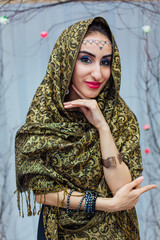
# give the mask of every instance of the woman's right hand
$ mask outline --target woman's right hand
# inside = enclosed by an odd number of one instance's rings
[[[139,196],[145,192],[155,188],[158,186],[154,184],[150,185],[147,185],[142,187],[138,187],[142,182],[144,179],[143,175],[142,177],[139,177],[133,181],[125,185],[117,191],[114,197],[113,198],[114,204],[114,208],[116,208],[112,211],[117,212],[115,211],[129,210],[133,208],[135,206],[139,199]]]

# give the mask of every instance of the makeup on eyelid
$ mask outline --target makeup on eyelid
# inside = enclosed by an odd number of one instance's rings
[[[93,61],[89,56],[85,55],[84,56],[80,56],[79,59],[82,63],[88,64],[93,62]],[[110,66],[111,64],[111,59],[106,58],[102,58],[101,63],[100,61],[100,65],[105,66]]]

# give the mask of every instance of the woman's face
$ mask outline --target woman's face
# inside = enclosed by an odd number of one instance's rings
[[[110,78],[111,70],[112,47],[112,46],[107,43],[111,41],[106,36],[99,32],[95,32],[89,34],[85,37],[81,46],[72,77],[72,83],[84,97],[89,98],[93,98],[97,97],[109,79]],[[74,100],[80,98],[71,86],[69,96],[69,100]],[[100,42],[100,41],[107,41],[103,46]],[[92,41],[95,39],[96,43]],[[87,42],[87,40],[89,41],[91,42]]]

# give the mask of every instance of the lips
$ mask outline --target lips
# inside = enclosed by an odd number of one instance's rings
[[[88,87],[95,89],[99,88],[101,84],[101,82],[84,82],[86,83]]]

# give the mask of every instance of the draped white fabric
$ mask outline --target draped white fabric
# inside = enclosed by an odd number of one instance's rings
[[[19,14],[12,19],[8,25],[0,25],[0,62],[1,66],[0,93],[0,174],[0,180],[1,200],[4,199],[4,204],[2,218],[2,228],[0,234],[3,229],[6,231],[8,240],[35,240],[38,221],[38,216],[21,218],[18,215],[16,199],[14,192],[16,188],[15,178],[14,157],[14,137],[17,130],[24,123],[27,112],[36,89],[44,77],[50,53],[58,37],[64,29],[73,23],[83,19],[87,19],[96,16],[102,16],[107,20],[113,32],[118,45],[120,52],[122,67],[122,74],[121,95],[136,115],[138,119],[142,136],[141,143],[143,153],[147,145],[149,134],[143,131],[143,125],[148,123],[148,116],[145,111],[145,103],[140,99],[145,98],[143,85],[142,76],[147,70],[146,59],[144,62],[144,43],[143,38],[147,36],[142,30],[142,25],[151,25],[151,34],[157,44],[160,42],[159,23],[148,17],[147,13],[140,8],[130,4],[121,3],[103,2],[94,2],[84,3],[78,2],[65,4],[53,7],[44,8],[43,10],[30,11]],[[149,193],[145,193],[140,199],[137,208],[139,220],[141,239],[145,240],[149,239],[158,240],[159,231],[157,226],[150,226],[149,218],[154,220],[156,211],[159,211],[158,204],[155,197],[155,211],[148,211],[150,204],[150,197]],[[47,31],[49,36],[43,40],[40,36],[41,31]],[[14,5],[4,8],[4,15],[7,15],[7,8],[14,9],[19,6]],[[32,4],[24,4],[20,9],[26,9],[30,6],[41,6]],[[145,177],[144,185],[153,180],[148,178],[144,171]],[[152,164],[160,159],[153,159],[152,153],[146,157],[154,160]],[[150,46],[153,53],[157,51],[155,44]],[[153,190],[153,196],[158,196],[158,190]],[[156,101],[158,101],[158,94],[155,94]],[[157,233],[151,238],[153,231]],[[144,168],[145,170],[145,162],[143,159]],[[148,226],[153,229],[149,230]],[[152,165],[150,169],[152,172]]]

